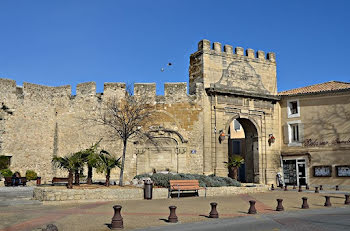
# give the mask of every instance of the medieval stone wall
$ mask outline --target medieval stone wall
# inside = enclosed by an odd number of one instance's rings
[[[0,137],[1,145],[0,155],[11,156],[11,170],[18,171],[24,175],[26,170],[30,169],[36,171],[42,178],[43,182],[48,182],[55,176],[67,176],[66,172],[53,167],[51,161],[54,155],[63,156],[87,148],[103,137],[100,146],[110,152],[117,157],[121,156],[122,150],[121,140],[109,136],[106,128],[93,122],[91,119],[99,116],[108,98],[113,97],[121,100],[125,91],[125,83],[105,83],[103,93],[96,93],[96,84],[92,82],[77,84],[76,95],[71,95],[71,86],[51,87],[28,83],[24,83],[22,88],[17,86],[15,81],[6,79],[0,79],[0,101],[8,107],[12,114],[1,112],[1,124],[2,132]],[[164,156],[154,157],[160,152],[152,148],[150,144],[137,145],[132,141],[128,143],[126,159],[125,179],[129,180],[137,174],[148,172],[153,168],[144,168],[145,163],[150,161],[157,167],[157,171],[165,170],[172,167],[161,161],[172,155],[176,157],[176,169],[170,170],[182,172],[202,172],[202,136],[201,131],[203,124],[201,117],[202,111],[200,89],[197,95],[187,95],[187,83],[166,83],[164,96],[157,96],[155,92],[156,84],[134,84],[134,94],[148,97],[157,115],[153,116],[154,120],[149,122],[154,130],[159,133],[159,137],[176,140],[176,142],[167,144],[167,151],[159,154]],[[117,180],[119,169],[115,169],[112,173],[112,180]],[[93,178],[103,179],[103,175],[99,174]],[[142,157],[144,153],[148,154],[146,158]]]

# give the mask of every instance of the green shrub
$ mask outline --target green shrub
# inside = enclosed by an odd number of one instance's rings
[[[31,170],[27,170],[26,173],[25,178],[26,176],[27,180],[36,180],[37,178],[37,173],[35,171]]]
[[[9,168],[9,158],[8,156],[0,155],[0,170],[7,169]]]
[[[162,187],[169,187],[169,181],[171,178],[170,174],[164,174],[158,173],[154,173],[151,177],[152,182],[153,180],[154,185]]]
[[[4,177],[12,177],[13,173],[10,169],[3,169],[1,170],[0,171],[1,175]]]
[[[200,187],[214,187],[229,186],[233,186],[240,187],[241,185],[238,181],[228,177],[220,177],[213,175],[205,176],[207,175],[191,174],[187,174],[183,173],[175,174],[168,173],[168,174],[155,173],[151,176],[148,174],[144,174],[135,176],[134,178],[139,179],[143,177],[150,177],[154,184],[154,185],[162,187],[169,187],[169,180],[184,180],[186,179],[191,180],[195,179],[199,181]]]

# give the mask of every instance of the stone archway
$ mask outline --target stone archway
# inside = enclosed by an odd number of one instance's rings
[[[228,143],[227,141],[228,153],[227,158],[230,158],[230,155],[236,154],[240,155],[244,158],[245,162],[244,167],[240,169],[241,178],[240,180],[244,182],[253,183],[259,183],[260,179],[259,178],[259,146],[258,131],[256,126],[254,122],[248,118],[244,118],[236,117],[231,119],[228,126],[226,130],[228,135]],[[234,131],[232,131],[233,127],[231,125],[234,120],[235,120],[241,125],[244,135],[240,137],[233,137],[231,136]],[[238,149],[236,145],[241,145]]]

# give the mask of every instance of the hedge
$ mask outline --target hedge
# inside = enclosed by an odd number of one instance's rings
[[[228,177],[221,177],[213,175],[205,176],[207,175],[191,174],[187,174],[183,173],[175,174],[170,173],[166,174],[158,173],[153,173],[152,175],[148,174],[143,174],[135,176],[134,179],[140,179],[146,177],[150,177],[153,182],[155,186],[165,187],[168,188],[169,186],[169,180],[175,180],[194,179],[198,180],[201,187],[213,187],[230,186],[234,186],[239,187],[241,186],[240,182]]]

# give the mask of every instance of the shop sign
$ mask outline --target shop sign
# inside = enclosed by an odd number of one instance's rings
[[[315,140],[311,139],[306,139],[304,142],[304,146],[309,147],[326,146],[336,145],[341,144],[350,144],[350,138],[347,140],[340,140],[338,137],[337,139],[330,141],[318,141],[316,138]]]
[[[346,165],[348,166],[336,166],[337,176],[340,177],[350,177],[350,166]]]
[[[317,177],[330,177],[331,175],[332,170],[332,166],[314,166],[314,176]]]

